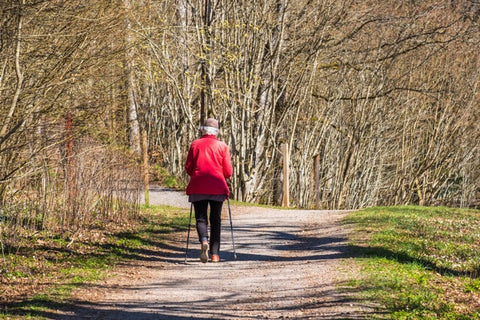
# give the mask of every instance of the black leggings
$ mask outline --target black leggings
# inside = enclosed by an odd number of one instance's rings
[[[196,227],[200,242],[208,240],[208,220],[207,218],[208,204],[210,204],[210,222],[211,226],[210,239],[210,250],[211,254],[219,254],[220,245],[221,227],[221,215],[223,202],[208,200],[204,200],[200,201],[193,202],[193,204],[195,209]]]

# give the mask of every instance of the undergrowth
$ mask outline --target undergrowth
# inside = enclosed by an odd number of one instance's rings
[[[10,248],[0,259],[0,290],[2,294],[0,298],[0,319],[38,319],[54,317],[55,310],[66,309],[72,307],[68,299],[74,289],[106,277],[109,271],[120,261],[136,260],[142,258],[146,252],[155,252],[156,248],[166,241],[167,234],[186,229],[188,224],[188,210],[165,206],[143,206],[140,215],[137,219],[121,225],[113,223],[102,229],[94,230],[86,230],[73,234],[65,238],[55,235],[38,233],[30,237],[19,238],[15,248]]]

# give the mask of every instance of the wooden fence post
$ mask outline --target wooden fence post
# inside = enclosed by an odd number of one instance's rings
[[[143,130],[142,135],[142,141],[143,161],[144,185],[145,195],[145,203],[148,207],[150,205],[149,200],[149,176],[148,153],[147,134],[146,130]]]
[[[289,160],[288,145],[289,144],[285,143],[282,145],[283,153],[283,201],[282,206],[285,207],[289,207],[289,201],[290,203],[289,196]]]
[[[65,121],[65,150],[66,166],[67,200],[69,205],[72,204],[76,196],[76,176],[75,167],[74,148],[73,125],[73,116],[70,111],[67,111]]]
[[[319,177],[320,161],[320,157],[319,155],[315,155],[314,158],[314,169],[315,189],[315,195],[316,197],[315,208],[318,209],[320,208],[320,194],[319,190],[320,184]]]

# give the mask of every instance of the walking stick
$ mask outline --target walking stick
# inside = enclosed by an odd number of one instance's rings
[[[190,214],[188,228],[187,238],[185,254],[185,258],[184,262],[185,264],[187,263],[187,259],[188,249],[190,233],[191,223],[192,215],[193,203],[191,203]]]
[[[231,232],[232,242],[234,255],[234,259],[237,260],[237,257],[235,249],[235,244],[233,230],[232,218],[230,204],[228,196],[227,198],[228,207],[229,213],[230,222]]]

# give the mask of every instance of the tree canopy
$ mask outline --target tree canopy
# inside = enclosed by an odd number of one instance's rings
[[[221,137],[231,148],[234,175],[231,181],[232,195],[239,200],[278,204],[282,194],[282,143],[289,143],[291,206],[313,208],[318,198],[321,208],[350,208],[411,203],[468,206],[480,206],[479,101],[480,4],[476,1],[414,1],[300,0],[227,1],[151,0],[80,1],[4,0],[0,7],[0,216],[17,228],[59,227],[69,229],[110,219],[121,219],[136,212],[142,177],[139,165],[141,130],[147,133],[150,163],[160,166],[183,182],[188,181],[183,166],[190,142],[198,136],[201,120],[211,115],[221,122]]]

